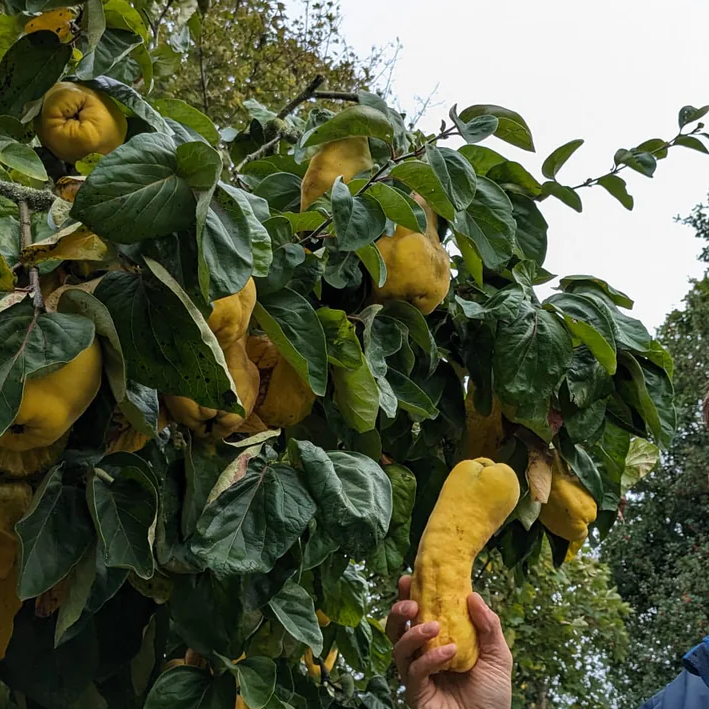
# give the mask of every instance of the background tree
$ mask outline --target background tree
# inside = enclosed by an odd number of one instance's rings
[[[637,706],[671,680],[681,668],[681,656],[709,632],[709,585],[706,578],[709,565],[709,489],[706,482],[709,469],[709,438],[702,420],[702,397],[709,381],[709,277],[693,283],[685,299],[685,308],[669,313],[657,336],[674,358],[674,384],[679,426],[672,446],[662,457],[661,465],[644,479],[628,496],[623,523],[616,526],[602,548],[602,557],[610,563],[621,596],[634,610],[627,623],[630,640],[628,660],[614,669],[613,680],[620,695],[620,706],[629,709]],[[700,204],[684,222],[695,229],[698,236],[706,241],[709,231],[706,206]],[[706,246],[700,260],[709,262]]]

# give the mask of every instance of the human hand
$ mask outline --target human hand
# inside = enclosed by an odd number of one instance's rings
[[[468,598],[468,606],[471,618],[477,630],[480,653],[478,661],[472,669],[466,673],[450,672],[434,673],[455,654],[456,646],[452,644],[436,648],[416,657],[425,642],[438,634],[439,628],[437,621],[415,626],[407,630],[408,624],[415,619],[418,609],[416,602],[409,600],[411,577],[401,577],[399,584],[399,600],[392,608],[386,624],[387,633],[394,646],[393,657],[406,688],[406,701],[412,709],[511,709],[511,686],[512,656],[503,636],[499,618],[485,603],[479,594],[473,593]]]

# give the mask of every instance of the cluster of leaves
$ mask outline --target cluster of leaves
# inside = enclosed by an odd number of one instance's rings
[[[662,457],[661,465],[629,494],[624,510],[624,523],[616,526],[603,547],[603,556],[610,564],[620,593],[635,611],[628,622],[631,644],[627,661],[615,668],[612,676],[618,692],[620,707],[636,707],[672,680],[682,668],[681,657],[708,633],[707,616],[709,593],[706,582],[706,565],[709,558],[709,495],[707,491],[708,437],[702,417],[701,397],[709,380],[709,361],[705,347],[709,309],[709,281],[706,277],[694,283],[685,300],[685,308],[670,313],[659,331],[659,337],[675,361],[674,383],[678,412],[678,430],[672,446]],[[705,206],[698,206],[686,221],[705,240],[709,232]]]
[[[2,303],[0,349],[4,370],[0,431],[11,425],[20,404],[24,376],[67,360],[96,331],[105,353],[106,384],[73,430],[68,449],[37,489],[32,509],[17,527],[23,549],[18,590],[23,606],[0,676],[28,705],[56,709],[99,702],[112,707],[232,707],[238,689],[250,708],[391,706],[384,678],[390,650],[369,604],[367,577],[373,572],[392,580],[411,558],[441,485],[456,458],[465,422],[462,368],[474,382],[477,409],[486,411],[496,395],[504,408],[509,435],[498,456],[516,469],[525,494],[514,516],[493,542],[507,566],[528,569],[540,556],[545,532],[526,491],[527,444],[553,443],[599,504],[599,534],[612,527],[627,478],[628,456],[640,439],[667,446],[675,426],[669,355],[627,312],[632,300],[591,275],[565,277],[557,294],[540,303],[533,288],[553,277],[543,269],[548,228],[537,202],[550,195],[568,202],[568,191],[555,177],[572,150],[556,149],[545,162],[543,185],[519,164],[478,143],[490,137],[533,151],[532,133],[519,114],[497,106],[479,105],[452,113],[437,137],[407,133],[402,118],[378,96],[361,92],[357,104],[337,113],[315,108],[306,119],[287,119],[257,107],[249,132],[229,152],[208,117],[181,101],[151,101],[114,77],[139,65],[146,88],[151,84],[140,44],[114,51],[125,34],[104,4],[90,1],[83,7],[78,38],[68,45],[48,30],[21,36],[0,60],[3,187],[8,195],[19,181],[47,182],[52,162],[36,150],[29,122],[47,89],[66,74],[115,98],[129,118],[129,140],[111,153],[79,164],[87,176],[72,205],[56,199],[48,213],[34,213],[34,246],[21,251],[18,208],[2,201],[4,267],[43,265],[47,277],[63,263],[92,261],[102,278],[93,293],[69,289],[48,314],[13,292]],[[240,290],[252,275],[259,291],[252,327],[266,333],[318,398],[311,416],[293,429],[204,446],[176,427],[135,454],[105,455],[105,433],[116,406],[140,432],[155,432],[160,393],[184,396],[215,410],[243,412],[217,341],[204,322],[214,300]],[[420,193],[441,219],[440,234],[459,249],[448,298],[428,319],[407,301],[369,305],[370,282],[384,283],[387,269],[374,241],[399,225],[418,231],[425,227],[424,213],[409,193]],[[367,137],[377,168],[346,185],[340,180],[306,212],[299,211],[300,185],[309,157],[326,142],[353,136]],[[307,680],[299,662],[305,648],[322,657],[334,642],[344,660],[318,683]],[[37,617],[32,601],[62,583],[67,597],[51,618]],[[395,488],[380,463],[392,459],[411,468],[418,484]],[[641,146],[617,158],[617,168],[648,166],[660,149]],[[181,666],[162,673],[163,658],[183,656],[188,648],[209,659],[209,668]],[[567,543],[548,534],[556,563],[563,561]],[[682,109],[682,128],[705,110]],[[454,135],[465,143],[458,151],[438,144]],[[316,622],[316,607],[333,620],[323,631]],[[96,265],[96,245],[103,245],[108,264]]]

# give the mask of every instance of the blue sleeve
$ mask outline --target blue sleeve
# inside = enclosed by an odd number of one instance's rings
[[[707,687],[709,687],[709,635],[701,643],[687,653],[683,659],[683,663],[686,670],[693,675],[699,677],[703,680]]]

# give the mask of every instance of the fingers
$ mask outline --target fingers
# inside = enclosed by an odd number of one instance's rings
[[[413,661],[415,656],[425,643],[439,633],[439,624],[434,621],[416,626],[405,632],[398,642],[394,645],[393,658],[401,677],[405,678]]]
[[[425,691],[430,681],[430,676],[441,670],[443,665],[455,655],[456,649],[456,644],[450,644],[430,650],[409,665],[408,672],[404,674],[408,701],[413,706],[419,704],[417,700]]]
[[[473,593],[468,598],[469,613],[477,631],[481,655],[497,663],[506,668],[512,668],[512,657],[504,637],[499,617],[487,606],[479,594]]]
[[[394,604],[387,619],[386,626],[386,631],[387,635],[393,644],[396,644],[406,631],[407,624],[415,618],[418,611],[417,603],[408,600],[411,583],[411,577],[405,576],[399,580],[399,595],[400,601]]]

